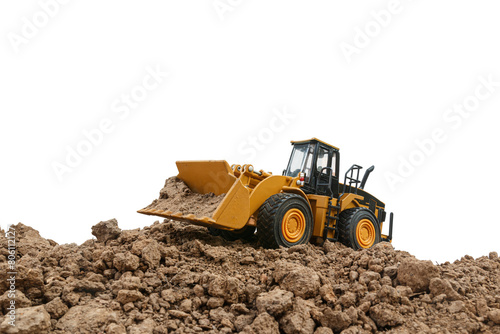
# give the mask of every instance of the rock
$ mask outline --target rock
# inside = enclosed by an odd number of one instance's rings
[[[488,319],[497,325],[500,325],[500,309],[494,309],[490,311],[487,314]]]
[[[360,276],[358,281],[363,284],[368,284],[372,281],[378,281],[381,277],[379,273],[372,271],[364,271]]]
[[[396,304],[400,302],[401,298],[399,291],[391,286],[387,285],[383,285],[379,290],[377,294],[378,298],[383,302],[386,302],[390,304]]]
[[[415,293],[420,292],[425,292],[429,290],[429,286],[431,279],[435,278],[439,276],[439,271],[436,266],[433,265],[431,261],[424,261],[413,259],[407,259],[402,262],[398,268],[397,278],[401,284],[405,285],[411,288]]]
[[[219,297],[210,297],[207,302],[207,307],[211,309],[218,308],[218,307],[222,307],[224,304],[224,299]]]
[[[330,328],[326,327],[319,327],[315,330],[314,334],[333,334],[333,332]]]
[[[74,291],[79,291],[88,292],[92,293],[105,291],[106,289],[103,283],[89,280],[75,280],[72,284]]]
[[[109,324],[118,322],[118,316],[115,312],[108,308],[104,308],[93,303],[92,305],[76,306],[71,307],[61,319],[57,323],[56,328],[69,333],[92,333],[100,331],[103,332],[107,328]]]
[[[134,306],[133,302],[128,302],[123,305],[123,309],[125,312],[129,312],[133,310],[135,308],[135,304]]]
[[[288,311],[292,309],[292,303],[293,293],[279,289],[276,289],[270,292],[259,294],[256,300],[256,304],[257,310],[261,313],[267,312],[271,315],[278,317]]]
[[[113,265],[118,271],[123,272],[128,271],[132,271],[136,270],[139,266],[140,262],[139,257],[136,256],[129,252],[124,252],[126,253],[120,253],[116,254],[113,261]]]
[[[229,321],[233,322],[235,317],[232,313],[226,312],[222,307],[218,307],[220,308],[210,310],[210,318],[219,323],[224,319],[228,319]]]
[[[23,290],[24,293],[28,298],[35,297],[35,298],[40,297],[29,293],[28,290],[31,288],[40,288],[44,286],[44,281],[43,272],[41,268],[30,263],[25,263],[28,261],[24,261],[25,265],[21,264],[23,262],[19,261],[16,266],[16,272],[17,272],[15,284],[16,290]],[[0,293],[4,293],[8,288],[9,290],[9,285],[7,280],[11,276],[7,273],[10,272],[8,267],[7,262],[0,262]],[[27,259],[31,256],[27,255],[26,258]]]
[[[448,307],[448,312],[452,314],[460,312],[464,310],[464,303],[461,301],[452,301]]]
[[[134,302],[143,299],[144,297],[142,293],[136,290],[120,290],[116,298],[116,301],[123,305],[128,303],[130,302]]]
[[[13,319],[8,314],[4,316],[0,324],[0,332],[7,334],[30,334],[35,333],[39,334],[48,333],[51,326],[50,316],[43,306],[39,306],[16,309],[14,326],[10,323]]]
[[[369,312],[372,320],[376,323],[378,327],[382,328],[389,327],[393,327],[403,324],[404,320],[400,313],[396,311],[392,305],[385,303],[381,303],[371,307]]]
[[[208,292],[211,296],[224,298],[225,301],[229,303],[237,303],[242,299],[245,294],[244,285],[240,280],[234,277],[220,276],[216,276],[210,283],[208,288]]]
[[[333,290],[332,286],[328,284],[326,284],[322,286],[319,291],[320,295],[324,301],[328,304],[334,304],[337,299]]]
[[[183,319],[188,317],[190,315],[187,313],[182,311],[176,310],[169,310],[168,312],[170,316],[171,316],[178,319]]]
[[[255,319],[255,315],[250,315],[241,315],[237,317],[236,318],[234,322],[235,329],[239,332],[240,332],[247,326],[251,325],[254,319]]]
[[[449,281],[445,279],[437,278],[433,278],[430,283],[429,288],[431,293],[435,296],[437,296],[441,294],[445,294],[447,299],[450,300],[458,300],[460,299],[460,295],[455,291]]]
[[[296,297],[293,303],[293,310],[280,319],[281,328],[284,332],[288,334],[292,333],[313,334],[316,324],[310,314],[319,314],[319,311],[315,304],[313,300],[305,300],[299,297]]]
[[[68,307],[67,306],[61,299],[62,298],[57,297],[48,303],[44,305],[46,311],[50,314],[51,318],[55,319],[59,319],[60,318],[68,311]]]
[[[127,334],[127,332],[125,326],[121,324],[112,323],[107,327],[106,334]]]
[[[347,292],[339,298],[339,303],[346,309],[352,306],[356,305],[357,298],[357,294],[353,292]]]
[[[328,307],[324,312],[324,314],[321,320],[321,325],[325,327],[331,328],[335,332],[339,332],[347,328],[351,325],[352,321],[348,314],[344,312],[338,311],[334,311]]]
[[[7,290],[0,298],[0,309],[5,315],[8,311],[7,308],[11,305],[11,301],[14,301],[16,309],[22,308],[26,308],[32,306],[32,302],[24,295],[24,293],[19,290],[15,291],[15,293],[13,293],[9,290]]]
[[[485,299],[483,298],[481,298],[476,301],[476,306],[477,314],[481,317],[487,317],[487,314],[489,310],[489,308]]]
[[[179,308],[181,311],[186,312],[188,313],[192,311],[192,301],[189,299],[185,299],[180,303]]]
[[[250,310],[242,303],[238,303],[240,304],[232,304],[230,307],[231,312],[235,313],[246,314],[250,312]]]
[[[362,328],[359,326],[352,326],[342,331],[341,334],[369,334],[372,332],[367,330],[366,330]]]
[[[397,276],[398,269],[397,266],[388,266],[383,269],[383,276],[387,276],[391,278],[391,279],[395,279]]]
[[[23,224],[19,223],[10,227],[15,229],[15,235],[17,240],[16,245],[16,250],[18,254],[23,256],[26,255],[37,256],[41,252],[45,251],[49,251],[53,246],[49,241],[40,236],[39,232],[31,227]],[[6,247],[2,249],[8,249]]]
[[[314,334],[315,323],[308,313],[304,313],[295,311],[292,311],[284,316],[280,321],[281,329],[284,333],[289,334]]]
[[[193,289],[194,294],[198,297],[200,297],[204,296],[205,292],[203,287],[200,285],[198,284],[194,286]]]
[[[112,240],[117,238],[121,234],[121,230],[118,226],[117,220],[113,218],[112,220],[102,221],[92,227],[92,234],[96,237],[98,242],[106,243],[108,240]]]
[[[156,240],[150,240],[147,244],[142,250],[141,255],[142,253],[142,259],[147,263],[149,268],[153,269],[158,267],[160,262],[161,258],[160,246]]]
[[[265,312],[258,315],[250,326],[254,333],[263,334],[279,334],[279,325],[277,321],[271,316],[267,313]]]
[[[154,328],[156,327],[156,323],[153,319],[149,318],[147,318],[139,324],[133,325],[129,328],[128,334],[153,334]]]
[[[282,289],[293,292],[296,297],[300,297],[305,299],[314,297],[319,293],[320,283],[320,279],[317,273],[309,268],[297,265],[292,265],[279,261],[275,269],[274,277]]]
[[[120,289],[133,290],[137,290],[142,288],[143,286],[140,277],[128,276],[125,274],[120,277],[120,279],[117,285]]]

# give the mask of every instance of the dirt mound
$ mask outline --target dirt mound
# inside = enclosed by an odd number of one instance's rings
[[[5,333],[237,333],[379,333],[500,333],[500,260],[496,252],[476,259],[466,255],[461,260],[440,265],[418,260],[407,252],[394,250],[389,243],[381,243],[369,250],[355,251],[340,244],[326,243],[323,247],[303,245],[287,249],[268,250],[250,242],[231,242],[209,235],[205,228],[172,221],[157,222],[141,230],[120,230],[115,219],[97,224],[91,229],[98,240],[89,240],[81,245],[71,244],[59,245],[43,238],[33,229],[22,224],[12,226],[6,239],[4,230],[0,239],[0,314],[0,332]],[[15,237],[16,247],[15,299],[11,298],[12,288],[9,265],[9,240]],[[16,328],[9,325],[9,310],[12,300],[16,300]]]
[[[172,213],[180,212],[184,215],[189,214],[193,214],[198,217],[204,217],[202,216],[212,217],[213,213],[224,198],[225,194],[217,196],[212,193],[202,194],[192,192],[190,188],[181,180],[176,177],[171,177],[166,180],[164,187],[161,189],[159,199],[155,199],[151,204],[143,209],[168,210],[174,212]]]

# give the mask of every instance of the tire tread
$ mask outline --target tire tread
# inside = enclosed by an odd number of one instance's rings
[[[279,246],[275,238],[274,233],[274,218],[277,211],[282,204],[290,198],[295,197],[300,197],[299,195],[287,193],[278,193],[268,198],[260,208],[257,221],[257,231],[259,240],[263,247],[268,248],[278,248]]]
[[[353,222],[352,217],[358,212],[364,210],[369,210],[363,207],[356,207],[358,208],[353,208],[345,210],[340,213],[338,227],[339,237],[339,241],[346,246],[357,250],[357,245],[352,243],[350,236],[351,226]]]

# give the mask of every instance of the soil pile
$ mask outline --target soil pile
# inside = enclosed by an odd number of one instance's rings
[[[307,245],[275,250],[263,249],[253,242],[231,241],[209,235],[205,228],[167,220],[142,229],[121,231],[115,219],[95,225],[92,230],[97,239],[89,240],[81,245],[71,244],[59,245],[53,241],[44,239],[33,229],[22,224],[11,226],[17,246],[15,288],[16,328],[8,324],[11,291],[8,243],[3,231],[0,240],[0,314],[0,333],[237,333],[345,333],[500,333],[500,260],[496,252],[476,259],[467,256],[453,263],[435,265],[428,261],[420,261],[405,251],[396,251],[389,243],[381,243],[369,250],[355,251],[340,244],[327,243],[322,247]]]
[[[184,215],[189,214],[193,214],[198,217],[204,217],[202,216],[212,217],[213,213],[224,198],[225,194],[217,196],[212,193],[203,194],[195,193],[181,180],[174,176],[167,179],[164,186],[161,190],[159,199],[154,200],[151,204],[143,209],[168,210],[174,213],[180,212]]]

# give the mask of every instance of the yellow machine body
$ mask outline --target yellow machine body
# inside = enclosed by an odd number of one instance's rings
[[[336,210],[337,214],[347,209],[359,207],[369,207],[361,194],[346,193],[339,199],[326,196],[311,194],[305,194],[301,189],[299,176],[295,177],[278,175],[273,175],[262,170],[256,171],[252,165],[235,165],[231,166],[224,160],[212,161],[180,161],[176,162],[179,173],[177,177],[186,183],[192,191],[203,194],[210,193],[217,195],[226,194],[224,198],[210,217],[198,217],[193,214],[185,214],[164,210],[138,210],[142,214],[158,216],[224,230],[233,231],[243,229],[246,225],[255,226],[257,214],[259,209],[270,196],[280,193],[292,193],[302,196],[309,204],[312,213],[314,222],[312,238],[324,238],[325,225],[329,204],[333,206],[340,205],[340,210]],[[374,212],[378,219],[379,208],[383,208],[383,202],[381,206],[376,206]],[[328,238],[333,237],[333,231],[328,231]]]

